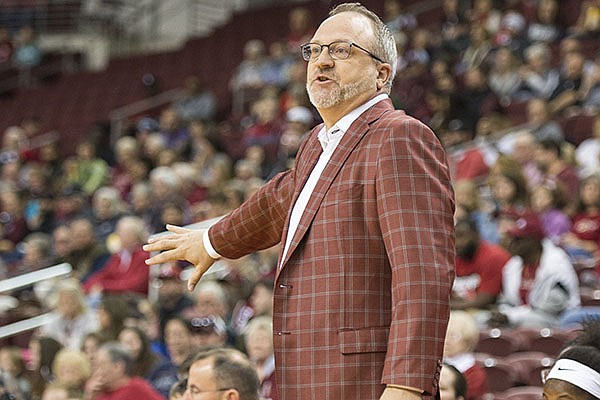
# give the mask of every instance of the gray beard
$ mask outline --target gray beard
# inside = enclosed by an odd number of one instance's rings
[[[367,75],[358,81],[341,86],[336,85],[334,89],[328,92],[323,90],[312,91],[308,82],[306,86],[310,101],[317,109],[327,109],[353,98],[357,96],[361,93],[370,89],[373,84]]]

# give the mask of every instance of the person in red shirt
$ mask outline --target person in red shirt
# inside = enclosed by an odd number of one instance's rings
[[[121,344],[114,342],[108,342],[99,348],[96,354],[95,361],[95,368],[91,377],[87,382],[84,392],[84,400],[129,400],[133,399],[156,400],[163,400],[163,398],[148,382],[141,378],[132,376],[133,361],[128,351]]]
[[[86,293],[93,293],[104,292],[117,294],[133,292],[145,295],[148,293],[149,273],[145,261],[150,254],[142,249],[142,245],[145,241],[147,236],[144,224],[140,218],[131,216],[124,216],[117,222],[116,233],[120,250],[110,257],[104,267],[94,274],[85,282],[84,287]]]
[[[451,303],[451,309],[466,309],[471,308],[484,309],[495,302],[502,289],[502,271],[505,264],[511,258],[511,254],[502,247],[480,239],[475,222],[468,219],[460,219],[455,226],[456,236],[455,240],[456,254],[456,277],[454,282]]]

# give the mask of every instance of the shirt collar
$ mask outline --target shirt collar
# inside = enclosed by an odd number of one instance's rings
[[[387,94],[383,93],[376,96],[354,109],[337,121],[335,125],[327,132],[324,125],[317,135],[323,149],[324,151],[328,146],[328,145],[332,140],[334,135],[343,135],[363,112],[377,103],[388,98]]]

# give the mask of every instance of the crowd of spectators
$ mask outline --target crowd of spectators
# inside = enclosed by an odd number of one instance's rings
[[[108,150],[98,148],[100,138],[90,135],[80,140],[73,155],[62,155],[60,134],[42,134],[34,116],[5,131],[0,154],[0,279],[6,279],[66,261],[74,267],[69,279],[43,282],[0,298],[2,324],[50,311],[55,318],[37,331],[4,339],[0,353],[0,369],[13,377],[17,399],[108,399],[121,389],[166,398],[181,395],[181,373],[196,350],[210,346],[234,346],[246,352],[259,375],[263,399],[276,399],[270,318],[273,281],[278,247],[237,260],[219,260],[192,294],[184,289],[188,264],[163,265],[153,272],[143,262],[149,256],[142,248],[149,235],[163,232],[166,224],[184,225],[217,217],[237,207],[273,175],[290,167],[306,133],[319,121],[305,94],[305,64],[299,56],[299,44],[308,42],[315,28],[308,9],[299,7],[289,13],[289,34],[270,44],[253,38],[244,45],[244,59],[230,77],[233,111],[220,119],[215,98],[203,77],[187,77],[183,96],[156,114],[138,118]],[[385,20],[397,39],[399,71],[390,96],[396,105],[430,125],[447,149],[456,192],[457,276],[453,294],[446,362],[463,372],[474,365],[472,353],[480,329],[526,325],[561,327],[593,310],[581,306],[579,290],[600,288],[600,117],[596,116],[600,107],[600,3],[589,0],[578,2],[580,15],[568,25],[560,17],[558,0],[517,1],[443,0],[439,20],[426,27],[397,0],[385,0]],[[586,140],[574,144],[560,122],[580,116],[593,118]],[[482,372],[476,370],[477,386],[470,386],[465,398],[476,400],[487,390]],[[0,62],[11,39],[0,28]],[[122,371],[112,368],[127,357],[131,368]],[[527,117],[515,122],[515,106]]]

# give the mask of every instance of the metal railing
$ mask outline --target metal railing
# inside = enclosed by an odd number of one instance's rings
[[[0,281],[0,293],[9,292],[34,285],[45,280],[66,276],[71,273],[72,269],[71,265],[67,263],[63,263],[10,278]],[[40,315],[15,322],[0,327],[0,339],[11,336],[37,328],[53,321],[57,316],[53,313],[46,313]]]

